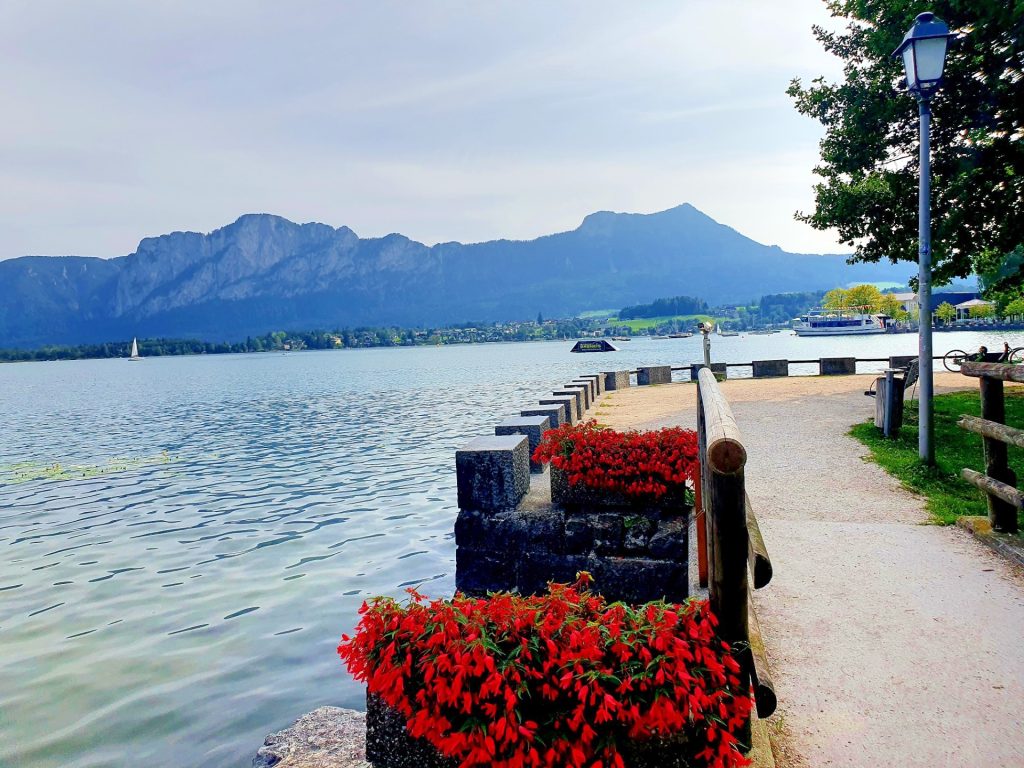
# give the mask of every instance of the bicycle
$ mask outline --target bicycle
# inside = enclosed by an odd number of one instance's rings
[[[942,358],[944,367],[949,371],[955,373],[959,372],[964,361],[973,359],[978,353],[968,353],[962,350],[954,349],[946,353]],[[1002,352],[991,352],[986,355],[986,362],[1004,362],[1015,365],[1024,365],[1024,347],[1011,349],[1005,361]]]

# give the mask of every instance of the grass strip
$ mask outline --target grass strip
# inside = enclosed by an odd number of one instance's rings
[[[849,433],[870,449],[872,459],[911,490],[921,494],[927,498],[927,509],[938,524],[953,524],[959,516],[987,516],[987,506],[984,494],[960,478],[960,470],[968,468],[985,473],[982,437],[956,426],[961,415],[980,416],[980,395],[977,390],[938,395],[934,399],[936,467],[925,467],[918,462],[918,404],[916,400],[906,402],[904,424],[897,439],[885,439],[871,421],[855,425]],[[1006,392],[1006,424],[1024,428],[1024,388],[1008,388]],[[1008,450],[1009,464],[1018,477],[1018,487],[1024,478],[1024,450],[1011,445]],[[1019,517],[1024,539],[1024,513]]]

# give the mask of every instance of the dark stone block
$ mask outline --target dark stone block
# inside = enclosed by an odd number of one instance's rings
[[[711,370],[716,379],[720,381],[727,379],[727,367],[725,363],[712,363],[710,367]],[[691,365],[690,373],[692,381],[696,381],[698,377],[698,373],[701,368],[707,367],[702,363]]]
[[[566,423],[566,408],[564,404],[562,405],[556,405],[536,406],[521,410],[520,413],[523,416],[546,416],[549,418],[552,430]]]
[[[604,373],[604,382],[605,390],[609,391],[628,388],[631,386],[630,371],[613,371]]]
[[[577,409],[578,396],[575,393],[563,395],[555,395],[537,401],[542,405],[561,405],[565,410],[565,421],[571,425],[576,423],[580,420],[580,415]]]
[[[404,717],[397,711],[388,706],[378,696],[367,694],[366,728],[366,758],[376,768],[457,768],[459,760],[444,758],[427,740],[411,738],[406,729]]]
[[[582,419],[586,410],[583,389],[574,389],[567,387],[553,391],[553,395],[558,396],[572,396],[575,400],[575,411],[577,420]]]
[[[527,436],[529,441],[530,463],[530,470],[534,473],[543,473],[544,465],[539,462],[534,462],[532,456],[541,441],[543,433],[552,427],[548,416],[520,416],[507,419],[495,426],[495,435],[510,435],[521,434]]]
[[[529,440],[525,435],[477,437],[456,453],[456,474],[458,493],[458,504],[461,509],[475,509],[489,511],[498,511],[514,508],[528,492],[530,483],[529,450]]]
[[[456,546],[456,589],[470,596],[483,597],[489,592],[510,590],[516,587],[515,570],[512,564],[512,556],[510,551],[485,550],[466,546]]]
[[[624,522],[623,515],[614,513],[598,513],[590,516],[589,520],[592,531],[594,552],[598,554],[618,555],[622,552],[624,535]]]
[[[584,555],[573,555],[541,553],[527,553],[517,562],[517,587],[522,594],[540,594],[546,592],[548,582],[569,583],[575,581],[577,573],[588,569],[588,558]]]
[[[564,385],[564,390],[577,390],[583,393],[583,410],[589,410],[593,401],[590,384],[585,382],[571,382]]]
[[[566,552],[570,554],[584,554],[590,551],[593,545],[593,534],[588,515],[566,514],[564,531]]]
[[[649,540],[656,527],[655,521],[642,515],[633,515],[624,517],[624,530],[623,551],[630,555],[647,554]]]
[[[596,388],[596,384],[592,379],[579,378],[574,380],[569,384],[584,384],[588,387],[589,397],[592,405],[596,400],[598,395]]]
[[[494,536],[489,545],[492,549],[499,546],[510,551],[514,558],[530,551],[560,553],[565,550],[565,514],[556,509],[544,509],[540,510],[518,510],[511,514],[502,516],[493,532]]]
[[[637,558],[599,557],[593,555],[589,558],[588,568],[594,577],[594,589],[609,599],[638,604],[664,598],[671,602],[681,602],[688,597],[688,566],[686,562],[670,561]]]
[[[665,384],[671,382],[671,366],[649,366],[647,367],[639,367],[637,377],[638,385],[644,385]]]
[[[847,358],[820,358],[820,375],[850,375],[856,373],[856,358],[849,357]]]
[[[763,360],[753,361],[753,378],[780,377],[787,377],[789,374],[788,360],[780,359],[782,360]]]
[[[689,521],[685,515],[674,519],[661,521],[657,528],[651,536],[648,543],[649,552],[652,557],[658,559],[684,562],[688,560],[688,541]]]
[[[604,382],[605,378],[604,374],[586,374],[579,377],[582,380],[590,380],[594,382],[597,397],[605,393],[605,389]]]

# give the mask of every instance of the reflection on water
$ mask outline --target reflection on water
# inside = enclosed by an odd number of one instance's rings
[[[363,695],[344,675],[333,651],[340,633],[351,628],[364,597],[417,585],[430,595],[449,595],[454,585],[454,449],[580,372],[698,360],[700,340],[626,342],[618,355],[571,355],[571,343],[556,343],[155,359],[131,366],[119,360],[0,365],[0,734],[0,765],[81,767],[134,765],[245,765],[268,732],[322,703],[360,707]],[[866,357],[913,353],[914,336],[811,340],[785,336],[715,339],[715,359],[740,360],[849,354]],[[972,348],[999,338],[959,333],[953,346]]]

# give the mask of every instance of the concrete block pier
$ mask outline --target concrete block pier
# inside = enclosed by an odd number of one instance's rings
[[[503,435],[501,436],[478,437],[456,452],[456,466],[457,496],[460,509],[470,509],[485,512],[495,512],[514,509],[530,489],[530,474],[529,439],[524,435]]]
[[[529,440],[530,463],[530,469],[532,473],[542,473],[545,468],[543,464],[535,463],[532,459],[532,455],[540,443],[543,433],[551,428],[551,419],[547,416],[541,415],[513,417],[505,420],[495,426],[495,435],[501,436],[508,435],[525,435]]]

